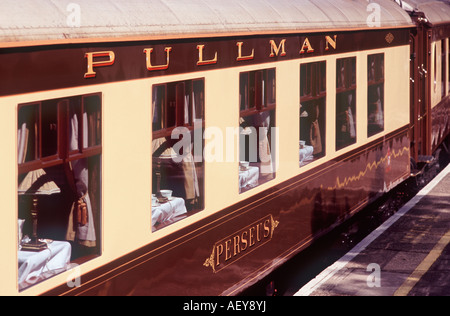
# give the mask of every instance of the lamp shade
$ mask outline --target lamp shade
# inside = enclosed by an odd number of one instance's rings
[[[18,190],[19,195],[50,195],[62,192],[61,191],[54,181],[47,175],[43,169],[40,169],[29,172],[20,184]]]

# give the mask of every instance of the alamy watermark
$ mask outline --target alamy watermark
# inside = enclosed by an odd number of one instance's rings
[[[201,124],[194,124],[194,133],[185,127],[178,127],[173,130],[170,138],[177,141],[172,148],[175,155],[171,158],[175,163],[179,163],[186,159],[189,155],[193,156],[195,162],[223,162],[232,163],[237,161],[241,161],[241,153],[247,153],[248,162],[263,162],[262,168],[267,167],[277,170],[279,165],[279,160],[277,156],[279,152],[279,127],[248,127],[244,129],[241,127],[228,127],[224,130],[217,127],[208,127],[203,129]],[[202,144],[205,139],[205,145]],[[238,146],[235,145],[238,141]],[[272,162],[276,163],[273,166]],[[263,164],[268,163],[268,165]]]
[[[81,7],[79,4],[75,3],[69,3],[66,8],[66,10],[68,14],[66,21],[67,26],[75,28],[77,28],[81,27]]]
[[[373,287],[380,288],[381,286],[381,269],[380,265],[375,263],[370,263],[372,264],[369,264],[366,271],[371,273],[367,278],[366,282],[368,287],[371,288],[375,288]]]
[[[372,2],[367,6],[367,12],[370,13],[367,18],[366,22],[369,27],[381,27],[381,7],[378,3]]]
[[[71,272],[67,277],[66,279],[66,283],[69,288],[73,288],[80,287],[81,285],[81,269],[79,265],[75,264],[71,264],[70,266]]]

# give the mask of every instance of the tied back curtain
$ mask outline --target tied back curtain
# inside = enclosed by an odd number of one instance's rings
[[[256,114],[254,121],[256,127],[259,129],[260,133],[258,142],[259,150],[259,157],[261,161],[260,170],[262,175],[271,175],[275,172],[272,160],[272,154],[270,146],[269,137],[268,137],[271,126],[271,122],[270,111],[266,111]]]
[[[88,159],[84,158],[72,162],[73,178],[74,176],[77,198],[85,203],[87,212],[87,223],[85,224],[74,222],[74,212],[76,206],[73,207],[69,220],[68,230],[66,238],[72,241],[76,240],[83,245],[91,247],[95,247],[96,243],[96,238],[92,205],[89,195],[89,182]],[[82,135],[83,137],[82,142],[83,148],[87,148],[88,142],[88,116],[86,112],[83,112],[82,126],[80,126],[79,114],[71,112],[70,116],[69,137],[69,151],[78,151],[80,148],[80,127],[83,129]]]
[[[376,125],[381,128],[385,127],[384,126],[384,120],[383,105],[382,101],[383,97],[380,86],[376,86],[375,88],[370,91],[369,92],[369,97],[373,99],[368,102],[372,104],[370,105],[375,105],[372,107],[374,108],[369,110],[369,123],[375,124]]]

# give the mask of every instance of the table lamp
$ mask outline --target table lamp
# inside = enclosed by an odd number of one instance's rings
[[[18,191],[18,195],[31,195],[33,198],[33,205],[31,211],[33,226],[33,234],[30,242],[26,243],[22,245],[22,251],[33,251],[38,252],[43,250],[47,248],[47,244],[44,242],[40,242],[37,236],[38,208],[38,195],[50,195],[62,192],[55,183],[50,178],[43,169],[38,169],[28,173],[19,186]]]

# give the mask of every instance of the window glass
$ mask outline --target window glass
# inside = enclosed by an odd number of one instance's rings
[[[326,62],[319,62],[300,65],[300,105],[299,158],[300,166],[303,166],[319,158],[324,157],[325,153],[325,143],[326,137],[325,130],[326,124],[325,120],[326,116]]]
[[[38,122],[40,104],[31,105],[23,106],[19,108],[18,117],[18,163],[21,164],[39,159],[38,149],[39,145],[38,141],[39,139],[38,135],[39,121]]]
[[[42,139],[42,157],[47,157],[52,156],[57,154],[57,135],[58,137],[57,128],[57,117],[58,113],[57,108],[57,102],[53,101],[42,102],[41,111],[41,126],[40,124]]]
[[[239,179],[239,193],[245,192],[275,178],[275,157],[274,153],[276,134],[275,122],[276,94],[276,73],[275,68],[255,71],[240,73],[240,156]]]
[[[372,136],[384,130],[384,82],[385,78],[384,65],[384,54],[368,55],[368,137]]]
[[[19,227],[18,244],[18,282],[19,290],[23,290],[60,272],[65,271],[71,262],[82,263],[100,254],[101,168],[102,143],[101,138],[101,94],[86,96],[79,96],[41,101],[33,104],[19,105],[18,112],[18,220]],[[80,146],[84,138],[93,140],[84,142],[86,149]],[[33,270],[33,267],[44,267],[48,270]],[[96,148],[88,148],[93,144]]]
[[[155,231],[171,224],[204,209],[204,161],[203,156],[204,100],[204,79],[199,79],[162,84],[153,86],[152,116],[153,128],[152,151],[153,155],[152,172],[152,230]]]
[[[97,146],[101,144],[101,107],[100,96],[96,95],[92,95],[94,96],[89,96],[84,98],[84,106],[85,110],[88,129],[87,141],[84,145],[85,149],[86,148]]]
[[[438,55],[437,42],[436,42],[432,45],[434,45],[434,64],[433,68],[434,72],[434,92],[437,92],[438,84]]]
[[[356,143],[356,64],[356,57],[337,59],[336,80],[337,85],[336,106],[336,149],[339,150],[344,148],[352,144]]]
[[[70,141],[68,144],[69,148],[68,149],[71,155],[82,152],[85,152],[101,145],[101,104],[99,95],[94,95],[90,96],[85,96],[81,98],[76,98],[70,99],[68,103],[63,106],[68,107],[69,119],[69,137]]]

